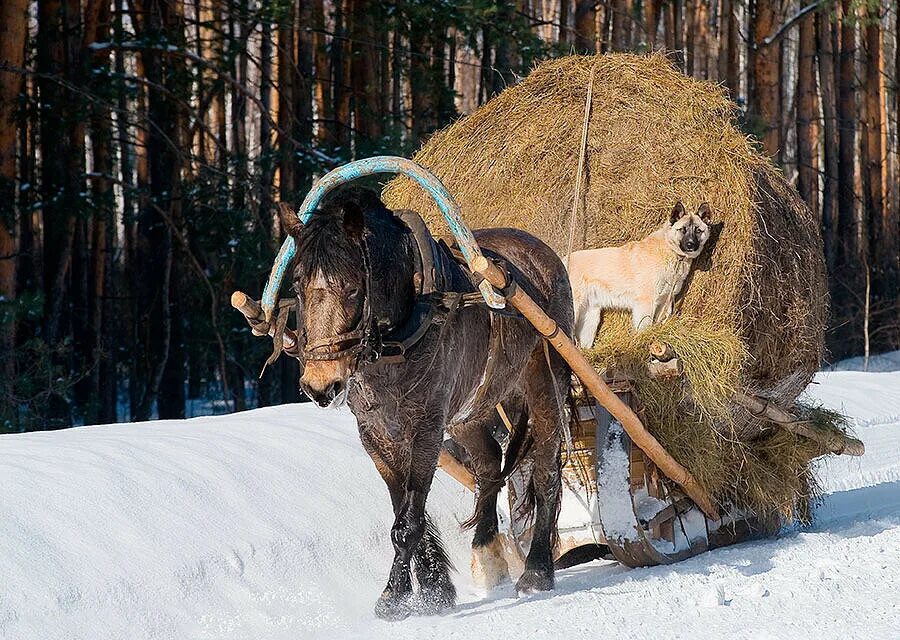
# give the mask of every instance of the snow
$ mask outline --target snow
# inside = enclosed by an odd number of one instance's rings
[[[354,420],[346,411],[324,411],[305,405],[283,406],[224,416],[0,436],[0,639],[127,639],[480,638],[786,638],[900,638],[900,370],[875,358],[866,372],[847,370],[822,372],[807,392],[808,398],[847,413],[868,450],[863,458],[831,458],[818,466],[825,497],[812,527],[711,552],[671,566],[631,570],[603,560],[558,572],[556,591],[517,600],[509,584],[482,595],[468,579],[468,535],[456,525],[471,510],[471,496],[439,471],[429,503],[456,564],[460,604],[451,613],[390,624],[375,619],[371,609],[385,582],[392,552],[388,532],[391,520],[387,491],[357,440]]]

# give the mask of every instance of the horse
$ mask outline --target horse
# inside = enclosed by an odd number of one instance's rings
[[[377,616],[394,621],[415,613],[438,613],[455,606],[456,592],[450,574],[453,569],[438,532],[424,509],[446,433],[468,453],[477,483],[475,513],[466,525],[474,527],[471,559],[485,570],[483,587],[491,588],[509,579],[498,534],[497,495],[509,472],[526,457],[531,461],[530,514],[534,521],[532,542],[516,589],[520,595],[549,590],[554,586],[553,555],[561,486],[560,445],[571,378],[569,367],[526,320],[470,302],[478,297],[475,279],[453,258],[451,247],[428,238],[433,255],[423,262],[423,238],[406,215],[390,211],[373,190],[347,186],[330,194],[303,224],[289,206],[281,205],[281,222],[299,249],[290,273],[297,306],[302,392],[323,408],[345,399],[358,422],[359,439],[386,484],[395,514],[390,536],[395,551],[388,581],[374,608]],[[574,324],[572,295],[566,270],[556,253],[539,239],[516,229],[486,229],[473,233],[484,254],[502,262],[514,282],[538,302],[568,335]],[[494,432],[497,403],[524,404],[510,436],[505,463]],[[422,279],[442,279],[443,305],[423,300]],[[404,345],[391,356],[386,345]],[[420,589],[413,593],[412,570]]]

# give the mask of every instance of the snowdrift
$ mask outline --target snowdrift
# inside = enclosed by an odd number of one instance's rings
[[[286,406],[211,418],[84,428],[0,437],[0,638],[12,640],[339,638],[532,638],[658,637],[661,629],[684,638],[806,636],[814,620],[819,639],[858,637],[864,629],[868,637],[900,637],[900,417],[900,372],[872,373],[839,371],[820,374],[808,393],[855,418],[855,428],[868,447],[865,458],[827,460],[819,471],[827,495],[812,530],[785,532],[780,538],[721,549],[672,566],[627,571],[615,563],[597,562],[559,572],[557,592],[518,600],[509,586],[485,595],[476,592],[468,579],[468,534],[460,534],[457,523],[470,513],[471,497],[439,471],[429,503],[457,566],[461,603],[454,612],[439,618],[416,618],[394,625],[376,620],[371,611],[386,578],[392,552],[388,532],[391,521],[388,494],[357,440],[355,422],[348,412]]]
[[[293,405],[219,417],[93,427],[1,437],[0,446],[0,638],[45,640],[228,637],[305,637],[367,617],[386,580],[393,551],[388,535],[392,519],[388,492],[357,439],[355,419],[347,411],[319,411],[308,405]],[[455,557],[469,560],[458,524],[471,510],[471,498],[453,480],[438,477],[429,505]]]

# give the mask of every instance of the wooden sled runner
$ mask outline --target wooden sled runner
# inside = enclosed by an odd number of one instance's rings
[[[482,254],[470,230],[463,224],[458,207],[437,178],[420,166],[404,158],[378,157],[354,162],[326,174],[306,197],[298,215],[304,222],[329,190],[354,178],[381,173],[404,173],[415,180],[436,199],[471,271],[482,278],[479,288],[486,304],[495,309],[511,306],[530,322],[545,339],[566,360],[583,389],[571,411],[570,428],[573,438],[564,472],[569,490],[587,514],[569,530],[561,525],[558,555],[561,559],[587,544],[600,552],[578,556],[584,559],[609,555],[629,567],[672,563],[710,549],[744,540],[764,530],[753,514],[741,513],[718,505],[687,469],[674,459],[645,427],[633,409],[628,383],[603,379],[566,334],[498,265]],[[290,237],[280,251],[260,304],[239,291],[232,296],[232,304],[244,315],[256,335],[271,335],[285,349],[297,343],[297,334],[275,320],[275,307],[280,284],[295,249]],[[508,552],[514,556],[528,545],[527,524],[516,520],[515,501],[528,481],[526,464],[510,481],[513,544]],[[748,396],[748,408],[781,426],[801,430],[807,427],[781,408]],[[439,466],[472,490],[476,481],[463,462],[445,448],[441,454]],[[660,376],[680,375],[680,366],[674,353],[663,344],[647,365]],[[861,454],[862,444],[847,438],[825,445],[831,452]],[[807,430],[805,437],[815,438],[815,433]]]
[[[714,548],[746,540],[763,533],[763,528],[753,515],[731,510],[721,510],[718,519],[709,518],[698,506],[664,475],[629,437],[621,425],[608,411],[587,399],[578,404],[572,420],[573,433],[593,434],[593,449],[595,465],[593,471],[597,521],[610,556],[629,567],[648,566],[673,563]],[[621,400],[630,404],[631,394],[626,385],[619,385]]]

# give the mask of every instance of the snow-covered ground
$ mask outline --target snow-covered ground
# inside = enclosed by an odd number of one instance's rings
[[[456,525],[471,509],[471,497],[440,472],[429,502],[459,570],[460,605],[451,613],[390,624],[376,620],[370,611],[385,581],[391,553],[388,531],[391,519],[387,492],[357,441],[353,418],[346,412],[317,410],[307,405],[263,409],[236,415],[175,421],[78,428],[60,432],[0,436],[0,639],[99,639],[506,638],[810,638],[900,638],[900,371],[880,360],[868,371],[833,371],[820,374],[807,395],[850,416],[867,447],[866,457],[830,459],[819,466],[825,496],[813,528],[715,551],[672,566],[631,570],[601,561],[559,572],[557,591],[518,600],[509,585],[486,595],[476,592],[468,577],[468,539]]]

